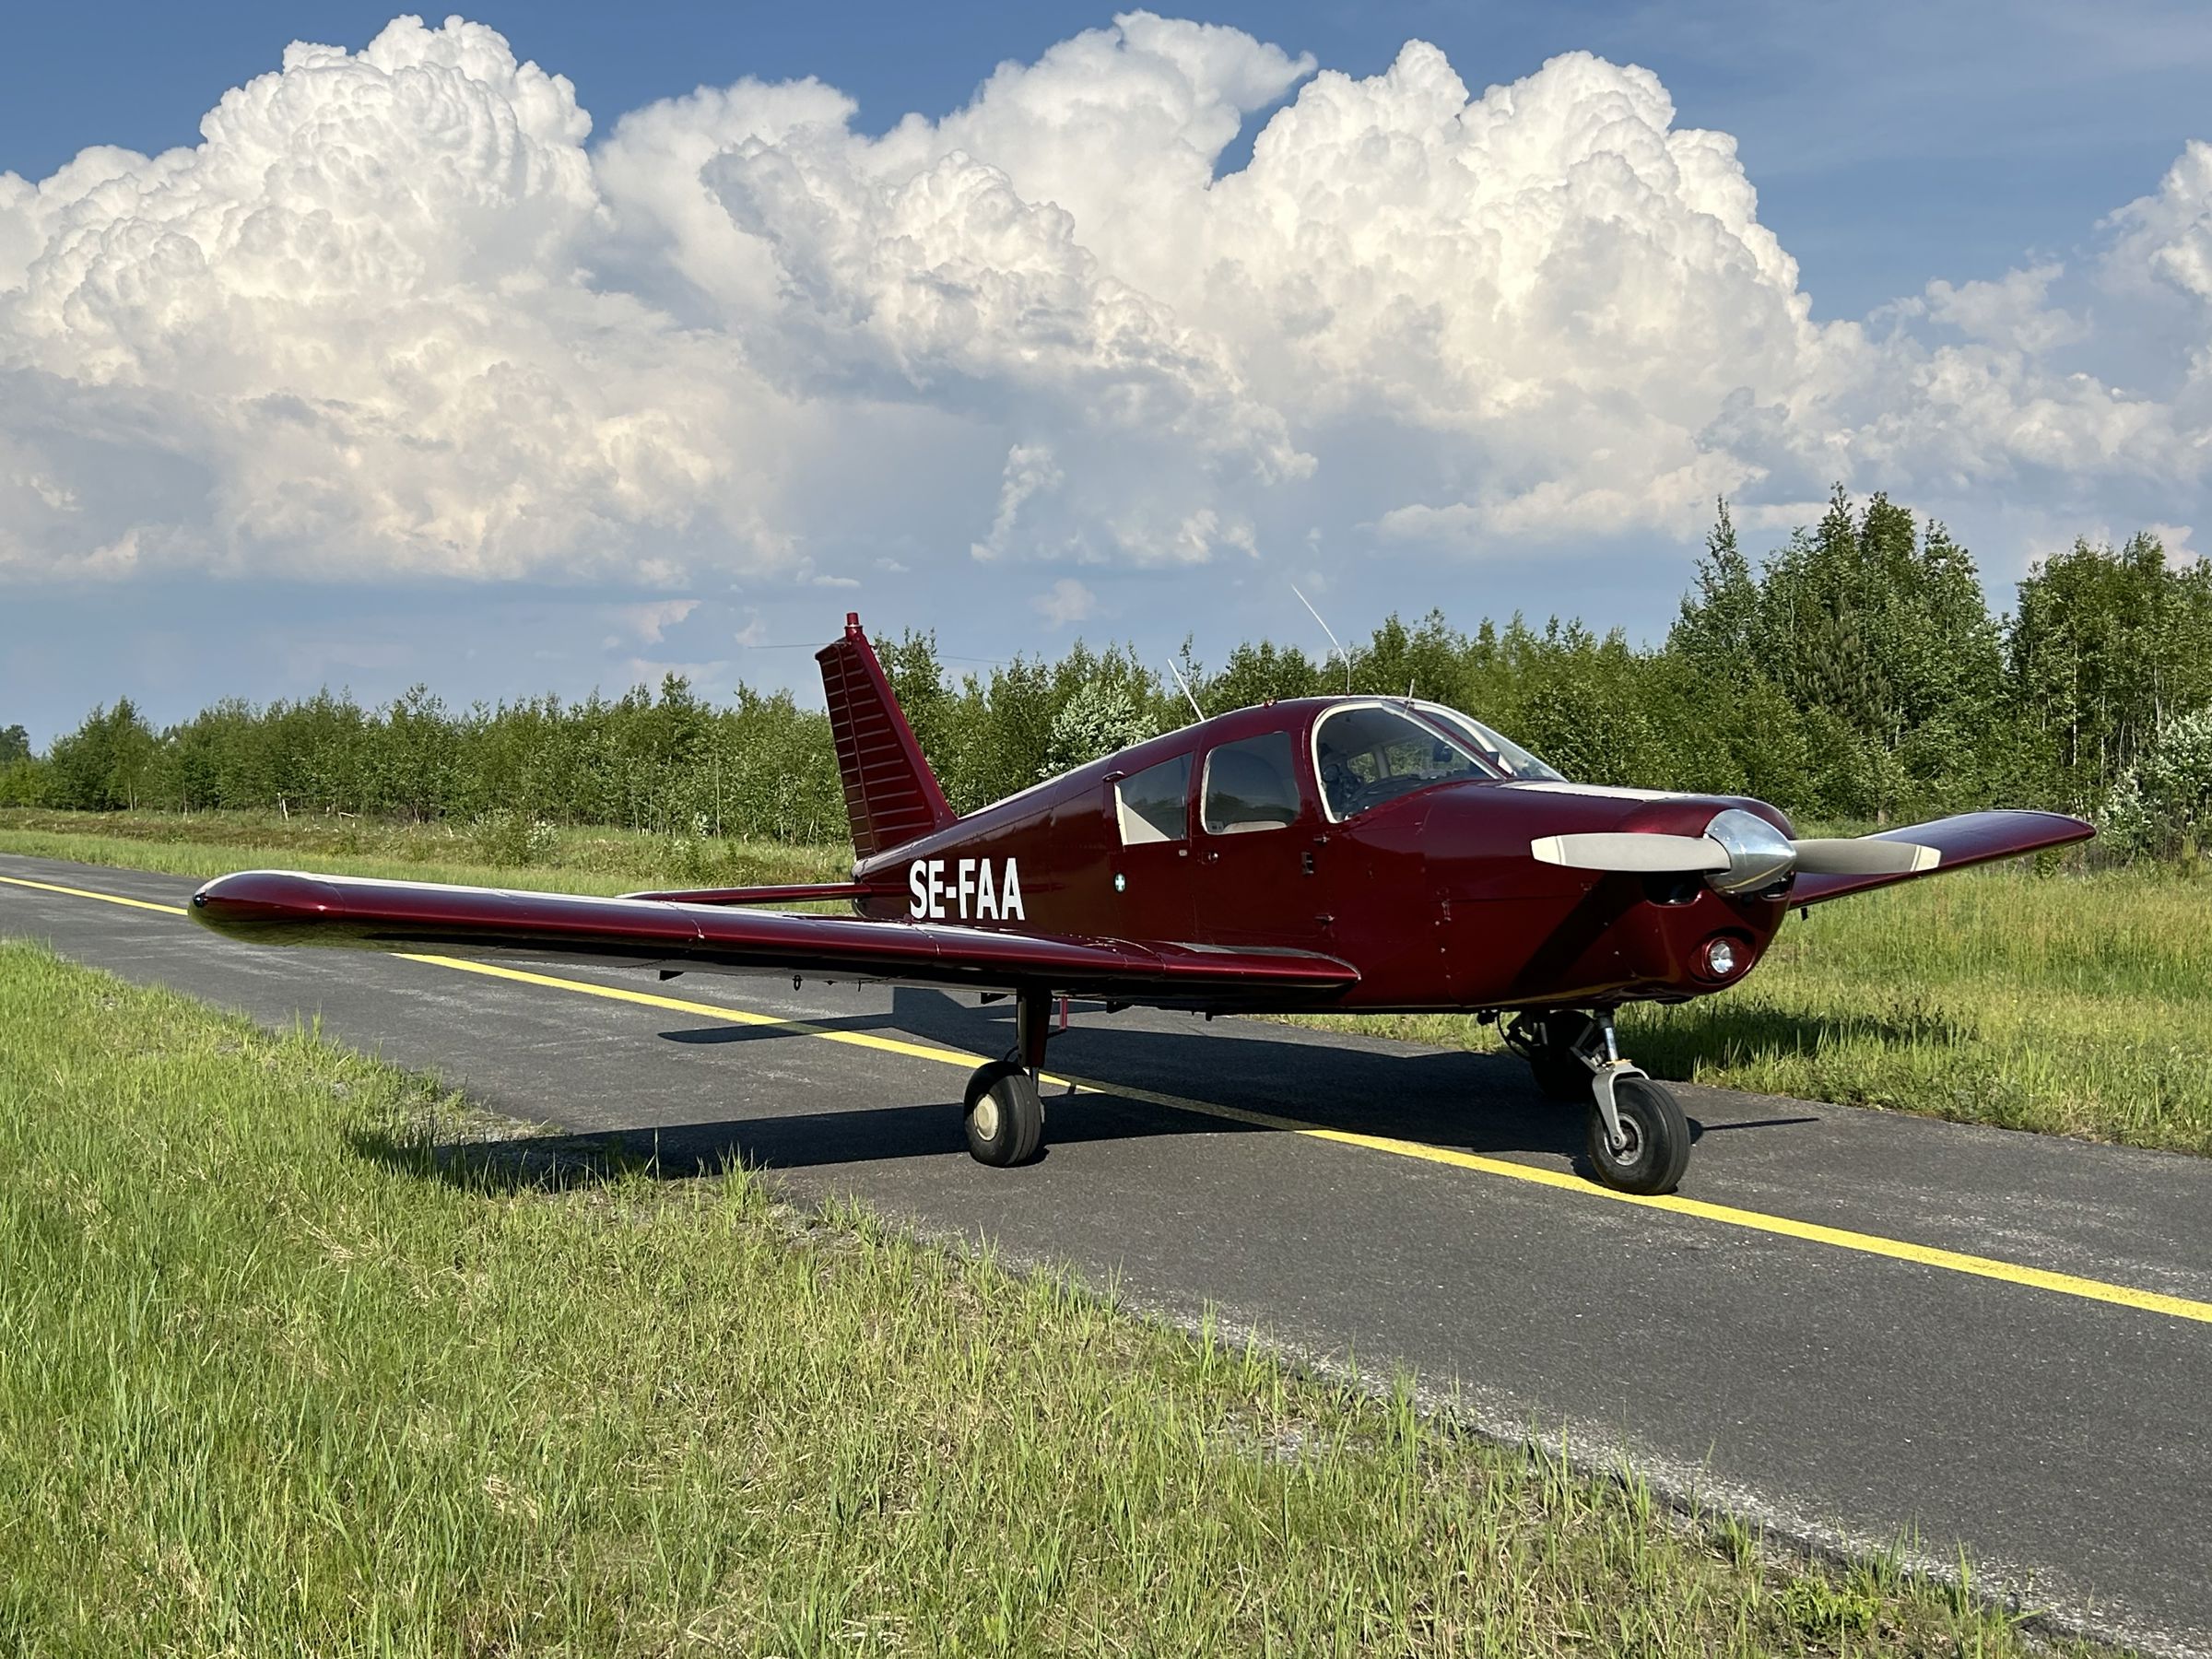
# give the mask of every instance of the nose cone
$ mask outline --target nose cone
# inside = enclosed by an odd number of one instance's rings
[[[339,889],[330,882],[295,872],[251,871],[218,877],[193,894],[188,912],[197,923],[230,938],[259,944],[323,943],[345,912]]]

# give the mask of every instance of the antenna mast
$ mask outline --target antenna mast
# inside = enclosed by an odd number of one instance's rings
[[[1169,658],[1167,665],[1190,703],[1197,719],[1203,723],[1206,717],[1187,680],[1172,658]]]
[[[1318,611],[1296,585],[1292,584],[1293,593],[1323,629],[1344,666],[1346,677],[1346,693],[1349,695],[1352,688],[1352,668],[1349,656]]]

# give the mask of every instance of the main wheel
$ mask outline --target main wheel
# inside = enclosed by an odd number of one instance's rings
[[[1687,1120],[1672,1091],[1646,1077],[1631,1077],[1618,1079],[1614,1086],[1615,1106],[1626,1143],[1618,1151],[1608,1144],[1604,1117],[1594,1101],[1589,1117],[1587,1152],[1598,1181],[1617,1190],[1638,1194],[1658,1194],[1677,1187],[1687,1165],[1690,1148],[1690,1133]]]
[[[965,1092],[965,1133],[971,1155],[986,1165],[1005,1168],[1034,1159],[1042,1142],[1043,1109],[1036,1082],[1027,1070],[1016,1062],[1003,1061],[984,1065],[971,1076]]]

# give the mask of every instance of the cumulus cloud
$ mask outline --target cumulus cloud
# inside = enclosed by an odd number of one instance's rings
[[[1051,447],[1045,444],[1018,444],[1009,451],[1003,474],[996,513],[986,537],[971,546],[971,554],[979,560],[990,560],[1006,554],[1012,546],[1020,509],[1031,497],[1058,488],[1065,477],[1055,464]]]
[[[154,158],[91,150],[34,188],[10,179],[0,202],[0,443],[33,453],[74,504],[33,512],[0,535],[0,563],[67,572],[120,535],[139,535],[140,561],[344,575],[382,570],[496,578],[559,567],[665,582],[705,521],[771,555],[757,496],[726,465],[731,447],[771,438],[777,394],[746,371],[735,341],[688,336],[629,296],[594,292],[577,272],[605,218],[585,141],[590,126],[567,81],[515,61],[498,34],[455,20],[434,31],[403,18],[359,53],[297,44],[278,70],[227,95],[202,123],[203,144]],[[116,478],[149,472],[168,487],[115,492]]]
[[[1435,47],[1410,41],[1382,74],[1359,79],[1230,29],[1132,13],[992,74],[964,108],[859,134],[851,99],[819,81],[739,81],[626,113],[598,144],[571,86],[478,24],[398,19],[359,52],[302,44],[207,113],[199,146],[155,157],[95,147],[36,183],[0,173],[0,578],[95,579],[165,570],[582,579],[674,590],[707,575],[821,585],[861,547],[876,569],[914,560],[917,520],[979,560],[1181,567],[1250,558],[1321,532],[1333,548],[1390,544],[1463,557],[1544,539],[1690,535],[1724,492],[1755,523],[1818,500],[1837,477],[1934,504],[1987,491],[2182,520],[2202,498],[2212,426],[2212,147],[2193,143],[2154,193],[2115,213],[2085,252],[1980,281],[1940,281],[1865,320],[1819,323],[1726,135],[1684,127],[1655,75],[1576,53],[1476,95]],[[1217,177],[1222,155],[1257,113],[1276,105],[1241,170]]]
[[[1032,600],[1033,606],[1053,627],[1061,627],[1088,619],[1097,613],[1096,594],[1082,582],[1071,578],[1063,578],[1054,582],[1051,588]]]
[[[640,644],[658,644],[664,641],[666,629],[686,621],[701,602],[694,598],[646,602],[616,607],[612,614],[623,629],[625,634]],[[617,642],[617,639],[609,639],[609,646]]]

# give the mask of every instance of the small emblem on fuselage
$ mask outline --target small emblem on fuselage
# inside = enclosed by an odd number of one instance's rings
[[[918,920],[944,920],[952,915],[959,920],[1026,920],[1017,861],[1009,856],[1001,865],[987,858],[912,860],[910,866],[910,915]]]

